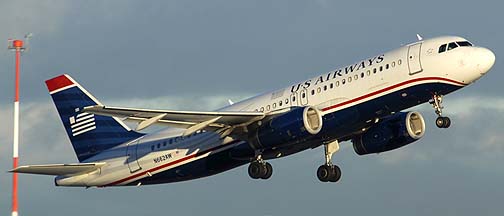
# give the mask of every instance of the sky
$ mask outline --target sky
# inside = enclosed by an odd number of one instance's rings
[[[0,39],[6,42],[0,57],[0,215],[9,215],[11,175],[5,171],[11,169],[12,141],[12,103],[14,91],[14,54],[6,49],[8,38],[21,38],[28,32],[34,33],[28,51],[22,56],[21,95],[21,164],[65,163],[77,161],[43,81],[63,73],[70,74],[106,105],[185,110],[212,110],[226,105],[228,99],[236,101],[341,67],[414,41],[418,32],[425,38],[447,35],[463,36],[478,46],[490,48],[496,55],[497,60],[492,70],[478,82],[446,97],[444,113],[452,118],[451,129],[439,129],[434,126],[435,113],[427,103],[412,109],[422,112],[427,121],[427,132],[424,138],[408,146],[386,153],[358,157],[349,143],[342,143],[342,149],[332,158],[343,170],[342,180],[337,184],[320,183],[315,176],[316,169],[324,160],[322,148],[305,151],[289,157],[273,160],[274,174],[269,181],[254,181],[249,178],[245,166],[212,177],[185,182],[151,186],[92,189],[55,187],[51,176],[20,175],[20,215],[198,215],[304,215],[308,214],[371,215],[502,215],[504,171],[504,98],[502,94],[503,66],[500,55],[504,50],[501,24],[503,3],[496,1],[360,1],[336,1],[324,0],[302,1],[222,1],[95,1],[2,1],[0,5]]]

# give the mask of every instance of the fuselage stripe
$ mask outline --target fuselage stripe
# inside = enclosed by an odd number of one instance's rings
[[[463,86],[467,85],[467,84],[453,80],[439,77],[426,77],[422,78],[419,78],[410,80],[390,86],[379,90],[347,101],[327,107],[323,108],[322,111],[327,111],[333,109],[350,104],[356,102],[360,101],[373,96],[383,93],[402,86],[416,82],[426,81],[433,80],[444,81],[454,83],[454,84]]]
[[[376,95],[398,88],[402,86],[417,82],[426,81],[431,81],[433,80],[449,82],[460,86],[464,86],[468,84],[445,78],[437,77],[424,77],[410,80],[390,86],[385,88],[350,100],[334,105],[327,107],[322,109],[322,111],[326,111],[357,102]],[[138,173],[125,178],[102,186],[103,187],[117,185],[136,178],[143,176],[148,176],[148,172],[149,173],[171,166],[181,163],[188,160],[205,154],[228,146],[241,141],[237,140],[225,145],[220,145],[201,152],[196,153],[180,159],[155,167],[143,172]]]
[[[148,170],[128,177],[108,184],[103,186],[103,187],[117,185],[144,175],[148,177],[148,173],[151,173],[158,170],[183,162],[188,160],[208,153],[237,143],[243,141],[237,140],[230,143],[224,145],[220,145],[209,149],[204,151],[198,152],[183,158],[161,165],[157,167],[152,168]]]

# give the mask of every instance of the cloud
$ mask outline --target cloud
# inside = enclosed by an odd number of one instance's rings
[[[69,5],[67,1],[32,1],[28,4],[24,1],[0,1],[0,13],[3,18],[0,21],[0,26],[2,26],[2,31],[0,31],[0,36],[2,40],[11,37],[20,37],[29,32],[44,34],[51,34],[57,32],[63,23]]]
[[[433,112],[427,104],[416,108],[422,112],[427,121],[427,135],[419,141],[406,147],[377,155],[383,163],[392,164],[413,160],[418,161],[426,161],[434,159],[444,159],[467,165],[483,165],[499,161],[504,154],[504,135],[501,130],[504,126],[504,97],[479,97],[456,97],[444,101],[446,112],[452,118],[453,126],[447,130],[440,130],[435,127],[433,121],[434,116],[427,112]],[[72,149],[60,122],[52,101],[48,102],[26,103],[21,104],[21,155],[25,162],[39,163],[58,162],[71,162],[76,160]],[[116,106],[161,109],[186,110],[213,110],[226,105],[228,98],[238,101],[247,97],[250,94],[235,94],[228,97],[223,95],[203,96],[172,96],[149,98],[136,98],[106,101],[101,101],[105,104]],[[1,124],[0,129],[0,143],[12,143],[12,124]],[[0,112],[0,116],[5,116],[4,122],[12,122],[12,108],[3,106]],[[340,153],[353,151],[350,146],[343,144]],[[10,145],[0,145],[0,152],[11,151]],[[487,161],[474,161],[470,158],[482,158],[487,158]],[[58,153],[56,157],[46,157],[54,153]],[[476,122],[485,122],[485,124],[480,124]]]
[[[23,159],[23,163],[42,163],[71,162],[75,160],[73,150],[65,133],[56,110],[51,100],[46,102],[21,103],[20,137],[20,155]],[[140,108],[164,109],[183,110],[200,110],[204,111],[211,110],[227,105],[227,99],[230,98],[237,101],[246,97],[247,94],[235,94],[229,96],[217,95],[207,96],[203,95],[197,96],[173,96],[149,98],[137,98],[108,101],[104,103],[108,105]],[[11,106],[1,106],[0,113],[5,123],[0,125],[0,143],[12,143],[12,120],[13,110]],[[12,152],[11,145],[0,145],[0,152]],[[57,157],[47,157],[49,155],[57,153]]]
[[[380,154],[379,156],[382,162],[389,164],[397,164],[406,161],[429,161],[433,160],[446,161],[464,166],[477,167],[483,168],[492,165],[499,164],[504,156],[504,134],[501,132],[504,127],[504,97],[472,96],[467,97],[461,96],[455,97],[445,97],[443,104],[445,108],[443,113],[452,119],[452,126],[448,129],[438,129],[433,122],[436,117],[433,113],[433,109],[427,104],[412,109],[421,110],[426,120],[427,132],[424,138],[406,147],[389,152]],[[485,157],[485,161],[480,159]]]

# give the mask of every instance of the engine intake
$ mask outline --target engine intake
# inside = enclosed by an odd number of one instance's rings
[[[382,120],[383,121],[370,128],[364,133],[353,139],[353,145],[355,152],[359,155],[364,155],[374,153],[379,153],[396,149],[409,144],[423,137],[425,130],[425,122],[422,116],[419,112],[400,112]]]
[[[286,113],[282,114],[262,123],[258,128],[257,131],[256,139],[262,148],[267,148],[280,146],[299,141],[303,136],[314,135],[320,132],[323,124],[321,111],[313,107],[298,107]]]

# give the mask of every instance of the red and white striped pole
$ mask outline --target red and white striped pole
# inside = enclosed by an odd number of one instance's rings
[[[14,123],[13,146],[13,168],[16,168],[18,166],[19,132],[19,87],[20,71],[19,73],[20,65],[20,58],[21,54],[25,49],[23,46],[23,40],[13,40],[9,48],[10,49],[15,51],[15,86],[14,109]],[[18,177],[17,173],[13,173],[13,177],[12,200],[12,216],[18,216]]]

